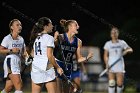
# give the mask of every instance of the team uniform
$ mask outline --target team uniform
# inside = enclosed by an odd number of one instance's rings
[[[51,47],[53,48],[55,47],[54,42],[54,38],[51,36],[47,34],[43,34],[39,36],[38,36],[35,41],[33,46],[34,50],[34,56],[32,64],[31,78],[33,82],[37,84],[42,83],[48,82],[54,80],[55,78],[55,72],[54,67],[52,67],[48,68],[48,66],[50,63],[47,56],[47,47]]]
[[[59,65],[63,69],[64,73],[67,76],[67,78],[69,78],[70,79],[71,78],[72,69],[73,69],[73,56],[75,53],[78,47],[78,38],[76,36],[74,36],[74,39],[73,42],[70,43],[68,39],[68,38],[66,33],[63,34],[63,39],[61,40],[61,44],[58,46],[61,47],[62,50],[64,55],[64,58],[65,58],[65,63],[63,59],[63,55],[61,54],[61,51],[59,52],[58,51],[61,50],[58,48],[58,50],[56,50],[57,53],[55,54],[56,55],[55,57],[56,57],[57,60],[57,62]],[[64,79],[59,74],[57,74],[59,78]],[[58,55],[57,53],[59,53]],[[65,64],[66,61],[66,64]]]
[[[114,62],[121,57],[121,60],[113,66],[110,70],[110,72],[115,72],[113,73],[120,72],[125,73],[125,69],[123,55],[122,57],[123,53],[122,55],[123,51],[124,50],[130,47],[128,45],[124,40],[119,40],[115,43],[114,43],[110,40],[111,41],[107,41],[105,44],[104,49],[108,51],[109,53],[108,65],[110,66],[110,65],[114,63],[112,62]]]
[[[73,61],[73,68],[72,72],[71,77],[72,80],[76,78],[76,77],[80,77],[81,73],[79,63],[78,65],[77,61]]]
[[[15,54],[7,54],[6,58],[5,58],[3,67],[4,69],[4,78],[6,78],[9,76],[7,75],[11,73],[14,74],[20,74],[21,70],[21,55],[24,51],[25,46],[24,39],[20,36],[19,35],[17,40],[15,40],[13,39],[11,34],[10,34],[6,36],[5,36],[3,40],[2,41],[1,46],[2,46],[8,49],[17,48],[21,49],[20,50],[19,53]]]

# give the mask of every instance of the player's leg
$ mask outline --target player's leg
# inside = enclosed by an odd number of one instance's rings
[[[80,70],[76,70],[78,71],[73,71],[71,77],[72,81],[74,82],[75,86],[78,90],[81,90],[80,83],[81,79],[80,76],[80,72],[81,74]]]
[[[67,81],[63,80],[63,89],[64,93],[70,93],[70,86]]]
[[[15,88],[15,93],[22,93],[22,84],[21,75],[19,74],[9,74],[9,77],[11,81],[12,81]]]
[[[9,55],[9,57],[8,55],[4,61],[4,67],[3,65],[4,69],[4,78],[8,78],[9,79],[6,83],[6,87],[5,91],[9,90],[9,92],[14,84],[14,86],[16,91],[19,91],[15,93],[22,93],[21,89],[22,87],[22,82],[20,74],[20,68],[21,62],[19,58],[17,57],[18,58],[11,56],[13,55]]]
[[[56,80],[57,88],[56,86],[57,93],[63,93],[63,86],[62,79],[63,79],[57,72],[56,70],[56,77],[57,75]],[[62,61],[56,60],[57,64],[65,71],[64,67],[64,63]]]
[[[10,57],[6,57],[4,61],[3,67],[4,71],[4,76],[5,80],[6,80],[4,89],[0,92],[3,93],[8,93],[12,90],[13,84],[9,77],[9,74],[12,73],[11,68],[11,64],[10,66],[11,62],[11,58]]]
[[[69,93],[71,90],[71,86],[68,82],[68,81],[63,78],[63,84],[64,88],[63,89],[64,93]],[[68,70],[64,71],[64,73],[69,80],[71,79],[72,71],[72,65],[73,64],[69,63],[67,65]],[[74,90],[73,89],[73,91],[74,91]]]
[[[56,79],[51,81],[50,81],[45,84],[46,90],[47,88],[48,93],[58,93],[56,90],[56,86],[57,88],[56,83]]]
[[[42,84],[35,84],[32,80],[32,93],[41,93]]]
[[[117,93],[122,93],[123,91],[122,92],[123,88],[124,77],[124,73],[118,73],[116,74],[117,84]]]
[[[3,93],[10,93],[11,89],[12,91],[13,85],[13,84],[11,80],[7,79],[6,82],[4,89],[0,92]]]
[[[76,83],[76,88],[79,89],[80,89],[80,77],[76,77],[74,80],[75,85]]]
[[[115,79],[115,73],[109,72],[108,75],[109,80],[108,93],[115,93],[115,84],[116,86]]]
[[[63,85],[62,81],[58,76],[56,79],[56,87],[57,93],[64,93],[62,91],[63,89]]]
[[[21,73],[21,61],[19,57],[13,56],[11,54],[10,58],[9,63],[10,61],[11,71],[13,73],[9,74],[9,77],[13,84],[15,88],[15,93],[23,93],[22,90],[22,81],[20,71]]]

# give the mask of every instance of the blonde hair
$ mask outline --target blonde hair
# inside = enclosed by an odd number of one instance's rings
[[[61,19],[60,22],[61,27],[63,27],[64,31],[67,32],[68,32],[68,26],[72,23],[76,23],[76,20],[69,20]]]

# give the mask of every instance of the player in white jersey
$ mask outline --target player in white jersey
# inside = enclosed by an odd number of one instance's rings
[[[56,88],[56,80],[55,69],[57,69],[57,71],[60,75],[64,72],[63,71],[56,62],[54,57],[53,54],[53,50],[55,46],[54,45],[54,38],[50,35],[48,33],[52,32],[53,27],[52,23],[50,19],[46,17],[41,17],[38,21],[34,26],[32,30],[31,36],[30,41],[31,39],[30,48],[30,52],[32,49],[31,55],[32,53],[33,58],[31,74],[32,84],[32,93],[41,93],[42,84],[45,84],[46,90],[47,88],[48,93],[57,93]]]
[[[5,57],[3,68],[4,66],[4,78],[6,78],[6,82],[5,87],[2,91],[1,93],[9,93],[14,85],[15,89],[15,93],[22,93],[22,82],[20,73],[21,71],[21,60],[25,58],[26,55],[27,57],[27,54],[25,46],[24,39],[18,34],[21,32],[22,28],[21,22],[17,19],[13,19],[10,23],[9,25],[11,32],[9,35],[5,36],[3,40],[2,41],[0,48],[0,53],[5,54],[6,54],[6,59]]]
[[[125,70],[124,63],[123,55],[127,55],[125,54],[133,52],[132,48],[123,40],[118,39],[119,33],[119,32],[118,28],[114,27],[111,30],[110,36],[111,34],[111,40],[106,42],[104,46],[104,60],[107,68],[108,67],[114,62],[121,57],[121,60],[116,63],[109,71],[108,76],[109,80],[109,84],[108,93],[115,93],[115,86],[117,83],[117,93],[122,93],[122,89],[123,85],[124,77]],[[116,77],[116,81],[115,79]]]

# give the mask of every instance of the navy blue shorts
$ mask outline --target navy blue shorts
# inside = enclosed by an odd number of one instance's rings
[[[64,73],[67,77],[69,80],[71,78],[72,70],[72,64],[71,63],[67,63],[67,69],[66,71],[64,62],[56,60],[56,61],[61,68],[63,69]],[[57,72],[56,70],[56,75],[61,79],[65,79],[57,73]]]
[[[71,80],[77,78],[75,77],[80,77],[81,71],[79,70],[75,71],[73,71],[71,75]]]

